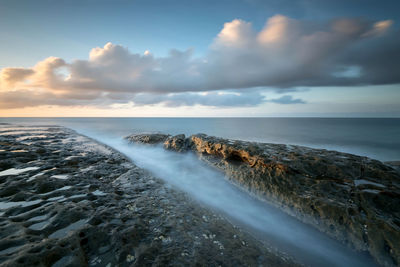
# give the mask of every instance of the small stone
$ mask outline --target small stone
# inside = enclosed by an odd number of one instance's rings
[[[129,263],[133,262],[135,260],[135,256],[128,254],[126,258],[126,261]]]

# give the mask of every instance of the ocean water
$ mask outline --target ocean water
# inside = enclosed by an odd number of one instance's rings
[[[274,143],[293,144],[339,151],[365,156],[384,161],[391,161],[400,160],[400,119],[396,118],[0,118],[0,122],[5,122],[23,124],[54,124],[66,126],[83,133],[89,133],[111,135],[117,137],[122,137],[133,133],[152,132],[159,132],[173,134],[183,133],[187,135],[199,133],[234,139]]]

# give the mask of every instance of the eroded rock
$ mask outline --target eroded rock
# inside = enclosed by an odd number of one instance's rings
[[[134,134],[127,137],[126,138],[128,141],[136,143],[151,144],[156,144],[163,143],[170,135],[156,133],[154,134]]]
[[[193,266],[246,266],[296,266],[293,260],[264,246],[247,234],[242,232],[229,223],[222,217],[200,206],[182,193],[168,187],[162,182],[136,166],[126,157],[110,148],[65,128],[57,127],[14,127],[0,127],[0,160],[10,163],[1,165],[4,172],[0,176],[0,266]],[[207,222],[203,221],[204,216],[208,218]]]
[[[179,134],[181,135],[172,136],[168,137],[164,142],[164,147],[167,149],[174,150],[178,152],[183,152],[188,150],[189,148],[190,150],[190,146],[184,134]]]
[[[227,177],[234,183],[260,198],[267,200],[304,222],[310,224],[347,245],[361,251],[369,251],[374,258],[381,264],[385,266],[397,266],[400,262],[400,175],[397,170],[381,162],[368,158],[340,152],[309,148],[300,146],[249,142],[223,139],[202,134],[198,134],[186,138],[182,135],[170,137],[164,141],[164,148],[178,152],[193,151],[203,160],[225,172]]]

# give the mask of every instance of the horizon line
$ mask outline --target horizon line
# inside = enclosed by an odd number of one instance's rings
[[[331,116],[212,116],[214,117],[200,116],[193,117],[189,116],[49,116],[45,117],[39,116],[0,116],[0,119],[9,118],[148,118],[170,118],[179,119],[202,118],[206,119],[221,118],[227,118],[225,119],[234,118],[322,118],[329,119],[327,118],[336,119],[400,119],[400,116],[396,117],[395,116],[385,117],[375,117],[353,116],[355,117],[349,116],[343,116],[339,117]]]

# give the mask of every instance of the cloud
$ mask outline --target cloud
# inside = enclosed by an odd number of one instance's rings
[[[279,104],[305,104],[306,102],[304,100],[300,99],[295,99],[291,96],[289,95],[285,95],[281,97],[280,98],[267,100],[269,102],[271,102]]]
[[[249,45],[252,40],[255,36],[255,32],[253,31],[251,23],[238,19],[236,19],[230,22],[225,23],[223,28],[215,40],[213,46],[217,49],[220,47],[245,47]]]
[[[265,26],[257,36],[258,42],[264,45],[274,43],[281,43],[288,40],[288,38],[297,38],[299,30],[296,21],[282,15],[277,15],[270,18],[267,22]]]
[[[209,51],[202,57],[194,57],[192,48],[182,52],[172,49],[166,57],[157,57],[148,51],[143,54],[133,53],[124,46],[108,43],[103,47],[93,48],[90,52],[89,59],[67,62],[61,58],[50,57],[38,63],[31,68],[3,68],[0,74],[0,97],[4,98],[6,92],[29,92],[18,105],[46,104],[51,103],[59,103],[63,99],[71,105],[85,103],[96,105],[100,103],[127,102],[133,101],[138,105],[161,103],[172,106],[177,105],[236,106],[256,105],[268,101],[255,93],[253,88],[266,87],[285,92],[297,87],[371,85],[400,83],[400,31],[392,29],[393,20],[371,21],[363,19],[341,18],[326,22],[297,20],[281,15],[276,15],[267,20],[264,27],[258,32],[254,30],[251,23],[238,19],[226,23],[210,45]],[[301,100],[285,96],[274,103],[301,103]],[[232,90],[241,90],[240,94],[231,94]],[[0,109],[7,105],[2,100]],[[203,95],[195,92],[208,92]],[[32,102],[27,99],[31,95]]]
[[[379,36],[383,34],[392,26],[393,22],[392,20],[384,20],[386,21],[381,21],[374,23],[373,27],[370,31],[366,32],[363,36],[365,37],[372,36]]]
[[[198,105],[216,107],[248,107],[260,105],[265,102],[269,102],[279,104],[306,104],[304,100],[298,98],[294,98],[290,95],[285,95],[279,98],[271,99],[266,98],[260,91],[244,92],[229,92],[221,91],[217,92],[200,93],[173,93],[165,95],[161,94],[139,94],[134,97],[132,101],[136,106],[162,104],[167,107],[190,106]]]
[[[230,92],[208,92],[206,93],[175,93],[164,95],[143,94],[139,94],[134,97],[133,101],[135,105],[147,105],[162,104],[169,107],[186,106],[192,106],[197,105],[217,107],[242,107],[257,106],[265,101],[265,97],[259,92],[248,92],[244,93]]]
[[[254,36],[252,40],[240,41],[241,46],[233,46],[229,41],[224,47],[225,41],[218,36],[216,42],[219,46],[213,49],[208,57],[208,65],[205,71],[207,77],[213,87],[222,88],[226,87],[235,88],[242,88],[260,86],[265,86],[281,88],[288,88],[302,86],[334,86],[372,84],[381,84],[389,72],[398,79],[389,81],[392,83],[400,83],[399,61],[392,61],[391,57],[400,54],[400,43],[399,32],[390,31],[391,21],[373,22],[357,19],[337,19],[327,23],[316,23],[291,19],[281,15],[277,15],[269,19],[263,29],[257,34],[244,33],[242,37],[236,37],[240,40]],[[360,76],[348,77],[337,77],[336,73],[340,70],[349,67],[356,67],[360,69]],[[394,43],[392,51],[382,51],[381,48],[391,43]],[[389,69],[383,66],[390,61],[398,67]],[[377,65],[367,61],[375,57],[380,67],[376,70]],[[239,21],[234,21],[235,26],[228,29],[243,29],[237,25]],[[244,30],[238,30],[233,36],[241,35]],[[375,73],[368,72],[372,67]],[[219,75],[212,76],[216,71]],[[349,58],[355,59],[350,63]],[[376,54],[381,54],[377,59]]]
[[[106,95],[101,97],[96,93],[77,94],[71,93],[63,93],[61,94],[44,91],[39,91],[27,90],[23,90],[9,91],[4,92],[0,92],[0,109],[9,109],[29,107],[41,106],[45,105],[50,106],[101,106],[110,105],[114,103],[120,103],[122,99],[113,99]],[[126,100],[123,100],[124,103]]]
[[[6,68],[1,71],[0,76],[1,74],[0,79],[2,87],[2,88],[6,88],[13,87],[16,83],[23,82],[31,75],[35,72],[34,71],[30,69],[20,68]]]

